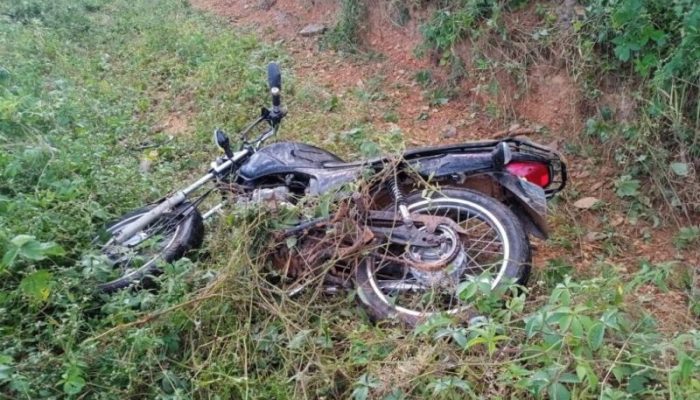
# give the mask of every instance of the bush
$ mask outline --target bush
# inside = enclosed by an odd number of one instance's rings
[[[362,21],[366,15],[366,6],[363,0],[341,0],[341,9],[336,23],[326,35],[323,40],[324,45],[338,51],[343,51],[351,53],[355,53],[361,48],[361,33],[363,28]]]
[[[686,210],[700,210],[700,200],[694,187],[687,191],[688,177],[697,176],[700,156],[700,57],[700,4],[691,0],[664,1],[656,0],[594,0],[587,3],[585,19],[574,24],[582,49],[592,49],[599,54],[591,74],[598,77],[614,75],[637,83],[638,93],[639,119],[622,126],[613,126],[608,137],[620,144],[619,159],[644,161],[640,164],[647,167],[635,172],[646,177],[654,176],[662,185],[657,192],[671,203]]]

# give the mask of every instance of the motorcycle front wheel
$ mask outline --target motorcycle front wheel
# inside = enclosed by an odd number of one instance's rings
[[[449,218],[460,226],[459,232],[448,225],[438,225],[434,233],[442,237],[442,244],[436,247],[400,246],[388,246],[363,259],[356,269],[356,282],[359,299],[366,305],[373,319],[394,318],[412,327],[434,315],[441,313],[465,319],[473,316],[470,305],[460,299],[460,288],[464,288],[463,282],[487,283],[492,288],[507,282],[525,284],[530,272],[531,255],[529,241],[519,220],[511,210],[495,199],[475,191],[460,189],[445,189],[427,195],[417,192],[407,197],[409,212]],[[440,265],[440,269],[420,267],[424,265]]]
[[[161,274],[160,264],[165,263],[171,263],[183,257],[187,252],[200,246],[203,240],[204,230],[202,217],[195,207],[189,203],[185,202],[172,211],[166,213],[120,244],[115,243],[114,238],[125,226],[136,220],[157,205],[151,205],[126,214],[106,227],[105,231],[97,241],[100,245],[100,251],[106,257],[108,265],[111,269],[105,282],[98,284],[97,289],[102,292],[111,293],[129,287],[142,285],[147,277]]]

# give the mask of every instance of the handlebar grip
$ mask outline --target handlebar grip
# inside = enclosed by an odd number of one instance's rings
[[[282,87],[282,78],[280,69],[277,63],[272,62],[267,65],[268,84],[270,89],[277,88],[281,91]]]

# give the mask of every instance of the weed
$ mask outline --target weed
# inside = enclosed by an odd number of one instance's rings
[[[453,56],[453,48],[456,43],[466,37],[470,33],[475,33],[474,29],[479,22],[493,14],[494,8],[498,6],[496,2],[489,0],[469,0],[471,1],[459,2],[457,6],[452,8],[440,9],[435,12],[429,22],[423,26],[423,34],[426,42],[443,55],[443,59],[446,60]]]
[[[354,53],[358,52],[361,46],[361,34],[363,27],[363,20],[366,14],[366,6],[362,0],[342,0],[341,5],[341,9],[335,26],[324,36],[323,45],[339,51]]]
[[[428,92],[428,102],[429,106],[439,106],[447,104],[450,100],[451,94],[449,89],[441,88],[442,87],[437,87]]]
[[[641,264],[640,269],[629,284],[632,289],[644,284],[652,284],[658,287],[664,291],[668,291],[669,289],[667,283],[673,267],[674,267],[674,263],[665,263],[654,265],[647,261],[643,261]]]
[[[466,76],[467,70],[463,61],[457,52],[455,46],[462,40],[471,35],[475,37],[484,33],[478,28],[483,20],[497,17],[500,11],[500,5],[494,0],[469,0],[457,2],[448,2],[447,6],[436,10],[430,19],[421,28],[425,42],[423,46],[435,50],[439,56],[439,64],[449,68],[451,85],[458,82]],[[489,20],[489,25],[496,25],[495,20]]]
[[[385,84],[385,76],[377,75],[372,77],[365,82],[355,91],[357,96],[361,101],[366,103],[378,101],[385,99],[387,95],[383,92]]]
[[[632,160],[641,160],[642,169],[632,172],[637,176],[651,178],[659,196],[666,200],[671,209],[680,209],[687,218],[689,211],[697,208],[696,190],[688,190],[686,182],[677,180],[670,174],[655,174],[661,170],[671,170],[676,176],[683,177],[694,174],[694,168],[687,160],[687,154],[696,158],[700,151],[698,137],[699,116],[697,94],[700,90],[700,74],[695,66],[700,58],[700,35],[695,27],[700,23],[700,6],[694,2],[681,1],[671,7],[667,3],[650,0],[626,0],[615,2],[596,0],[588,3],[585,19],[574,24],[580,47],[599,55],[593,64],[593,73],[599,75],[615,75],[630,82],[629,86],[637,88],[637,97],[645,99],[638,104],[641,117],[630,126],[616,126],[608,122],[588,122],[588,132],[595,131],[604,140],[615,140],[620,156]]]
[[[389,110],[383,114],[383,119],[385,122],[398,123],[399,121],[399,115],[393,110]]]
[[[688,227],[682,227],[677,234],[673,238],[674,245],[679,249],[684,249],[696,244],[696,243],[700,242],[700,226],[690,226]]]
[[[415,81],[424,88],[426,88],[430,86],[434,82],[433,79],[432,72],[429,70],[419,70],[421,71],[417,71],[414,77]]]
[[[615,183],[616,193],[618,197],[625,198],[637,198],[639,195],[640,181],[635,179],[628,175],[624,175],[618,179]]]
[[[410,21],[411,17],[410,7],[410,3],[402,0],[391,0],[388,5],[388,9],[391,21],[399,26],[404,26]]]

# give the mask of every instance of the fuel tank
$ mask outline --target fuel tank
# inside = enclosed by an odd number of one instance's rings
[[[343,162],[343,160],[328,151],[307,144],[295,142],[278,142],[265,147],[253,154],[246,163],[242,165],[239,171],[241,177],[247,180],[254,180],[269,175],[290,173],[302,170],[313,169],[322,169],[325,162]]]
[[[265,147],[256,152],[239,170],[239,176],[246,181],[254,181],[268,176],[294,174],[308,177],[308,194],[318,195],[357,179],[363,169],[362,165],[345,165],[342,159],[327,151],[310,145],[296,142],[280,142]],[[326,164],[343,164],[342,168],[328,168]]]

